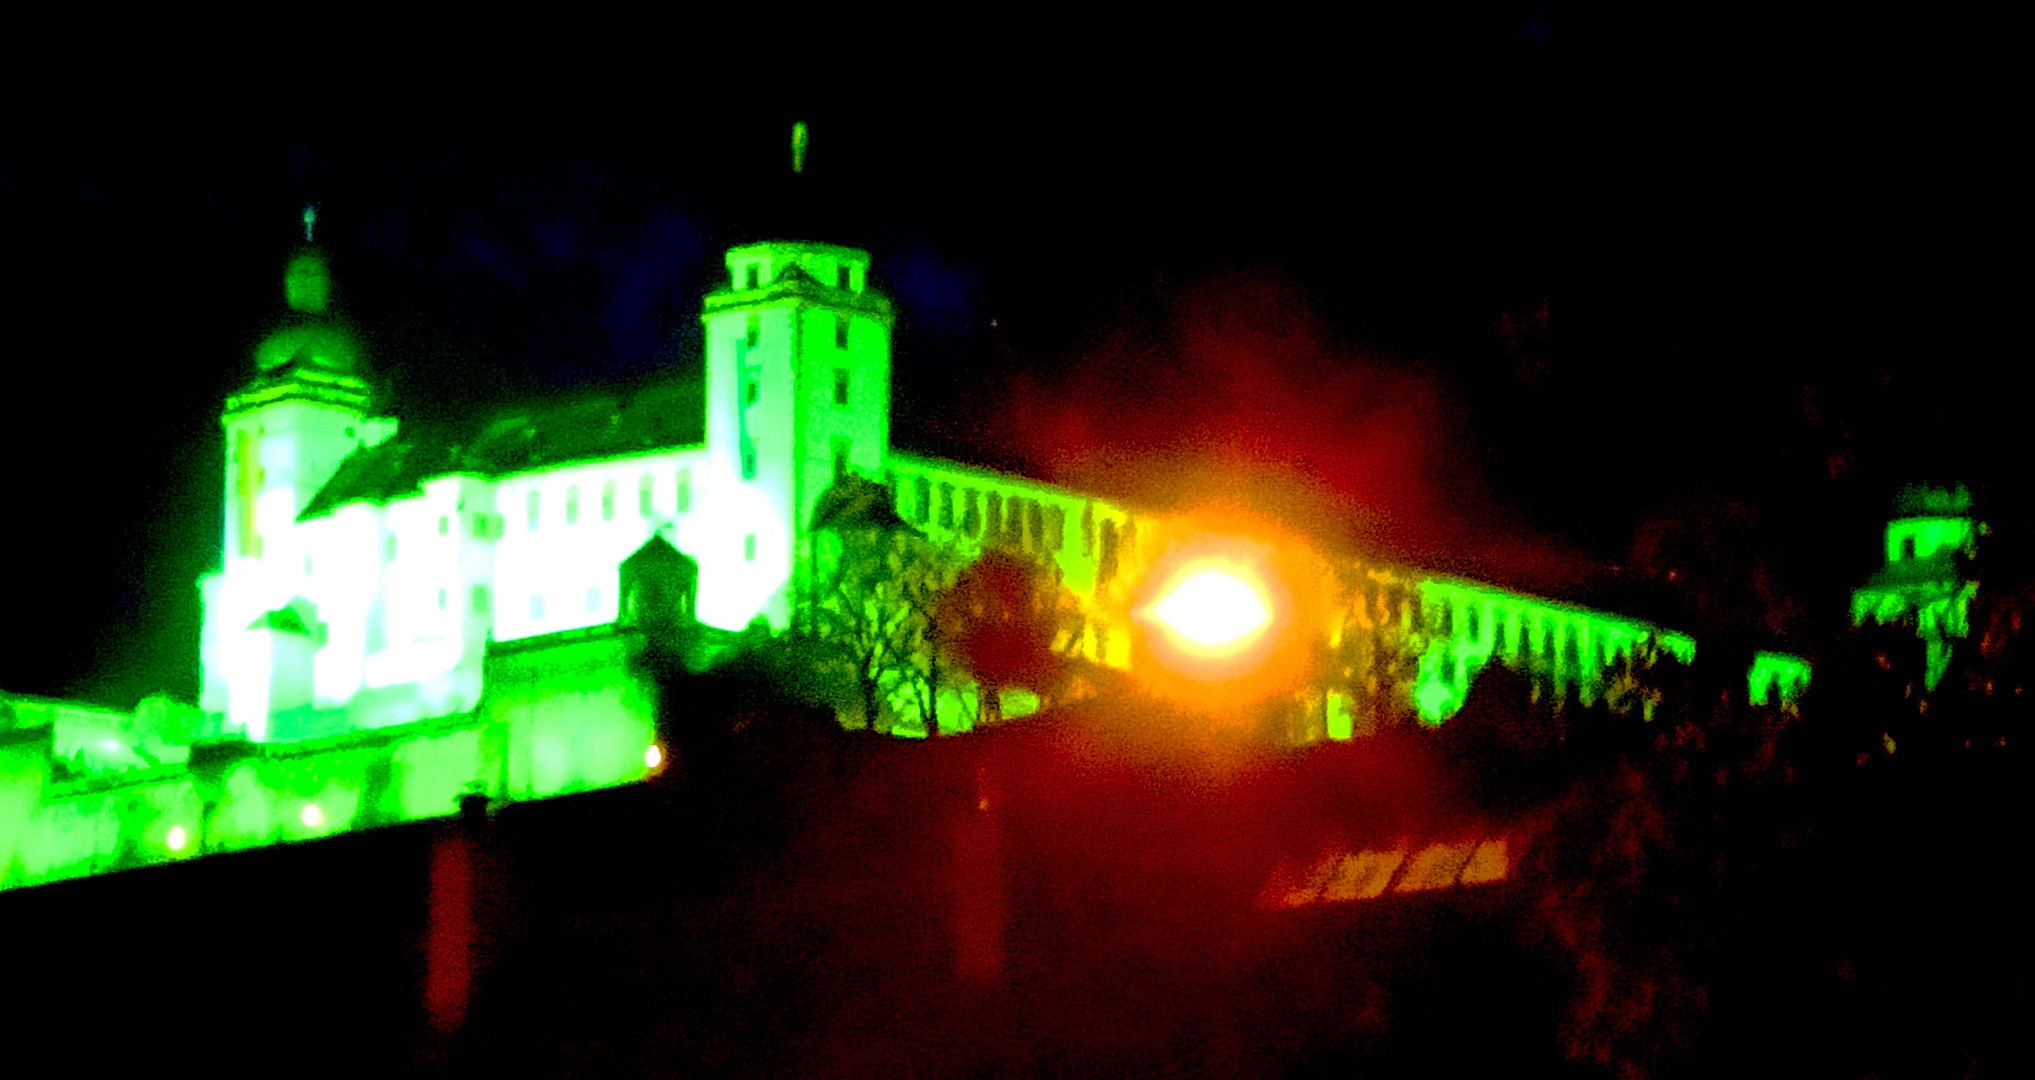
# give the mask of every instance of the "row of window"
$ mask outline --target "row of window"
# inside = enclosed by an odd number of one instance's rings
[[[846,407],[850,402],[850,371],[845,368],[835,368],[833,374],[833,400],[836,407]],[[760,396],[760,375],[751,373],[744,378],[743,401],[745,405],[756,405]]]
[[[637,487],[637,511],[639,516],[648,517],[655,512],[657,478],[645,472],[639,476]],[[680,469],[675,475],[673,483],[673,504],[675,513],[689,512],[691,497],[690,469]],[[617,482],[610,478],[602,484],[600,499],[601,518],[605,521],[614,520],[617,508]],[[564,525],[577,525],[580,515],[580,489],[578,485],[567,486],[564,498]],[[526,528],[532,531],[538,529],[542,515],[541,491],[533,490],[526,494]]]
[[[760,346],[761,334],[761,320],[759,315],[751,314],[748,318],[745,329],[744,348],[754,350]],[[845,349],[849,346],[850,328],[850,316],[837,314],[835,318],[835,347]]]
[[[1007,497],[996,491],[983,491],[942,482],[935,486],[927,477],[915,477],[914,520],[921,525],[931,523],[936,515],[941,528],[956,529],[967,536],[1014,547],[1037,554],[1062,551],[1065,541],[1065,511],[1061,506],[1015,495]],[[1084,513],[1084,534],[1092,516]]]

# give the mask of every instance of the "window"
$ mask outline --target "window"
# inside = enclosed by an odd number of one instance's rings
[[[742,474],[744,480],[755,479],[757,465],[755,452],[752,446],[744,446],[742,450]]]
[[[585,595],[585,610],[589,613],[597,613],[601,606],[601,589],[597,586],[592,586],[587,588]]]
[[[1004,514],[1001,494],[991,491],[986,496],[986,510],[983,535],[988,542],[995,543],[999,537],[1003,526]]]
[[[755,349],[760,343],[760,316],[750,315],[747,320],[746,331],[746,348]]]
[[[1902,538],[1901,545],[1901,558],[1904,560],[1916,558],[1916,539],[1912,536]]]
[[[477,538],[487,538],[488,534],[488,515],[481,513],[473,515],[471,527],[473,536]]]
[[[653,513],[654,505],[654,478],[648,473],[639,476],[639,515],[647,517]]]
[[[532,531],[538,528],[539,521],[540,493],[533,490],[527,494],[527,528]]]
[[[852,291],[852,285],[851,268],[845,264],[837,268],[837,287],[843,291]]]
[[[836,368],[834,372],[834,405],[839,406],[845,406],[849,404],[849,371],[844,368]]]
[[[848,465],[849,455],[846,446],[836,444],[833,455],[833,475],[835,479],[839,479],[848,473]]]
[[[1082,541],[1082,554],[1084,558],[1094,557],[1094,546],[1095,540],[1093,503],[1084,504],[1084,508],[1080,521],[1080,525]]]
[[[753,562],[756,554],[756,536],[753,532],[744,536],[744,557],[745,561]]]
[[[915,517],[919,524],[930,523],[932,511],[932,488],[929,479],[922,476],[915,479],[916,512]]]
[[[690,469],[682,469],[677,472],[676,482],[675,511],[681,513],[688,511],[690,504]],[[745,464],[745,472],[753,474],[753,464]]]
[[[760,390],[760,378],[747,378],[744,393],[744,402],[747,406],[756,404],[759,398]]]
[[[847,349],[849,341],[849,318],[844,315],[837,315],[835,321],[835,339],[837,348]]]
[[[613,520],[616,508],[616,483],[612,478],[604,481],[602,489],[601,502],[602,520],[607,521]]]
[[[565,509],[565,524],[570,525],[576,524],[579,510],[579,490],[577,485],[567,487]]]
[[[449,534],[449,516],[445,515],[441,515],[438,519],[438,531],[439,535],[444,536]]]
[[[953,529],[955,524],[954,509],[954,491],[952,485],[948,483],[942,483],[939,488],[939,509],[938,514],[939,524],[942,528]]]
[[[437,592],[437,606],[440,611],[445,610],[448,598],[448,594],[446,588],[440,588]]]
[[[539,593],[530,595],[529,606],[529,612],[531,620],[542,620],[545,616],[545,604],[543,594]]]
[[[1041,504],[1036,501],[1028,501],[1025,509],[1028,534],[1027,539],[1027,548],[1035,553],[1047,550],[1045,539],[1045,515]]]
[[[972,537],[981,533],[982,525],[981,513],[978,504],[978,493],[974,488],[964,489],[964,510],[961,528],[964,534]]]
[[[474,613],[479,614],[486,614],[489,609],[489,587],[484,584],[477,584],[471,587],[471,606]]]
[[[1106,584],[1113,578],[1117,570],[1118,555],[1117,557],[1118,535],[1114,523],[1105,518],[1101,523],[1099,530],[1100,542],[1100,554],[1097,572],[1097,584]]]
[[[1057,553],[1064,548],[1065,536],[1065,509],[1057,504],[1047,509],[1045,521],[1045,541],[1047,550]]]
[[[745,288],[750,289],[755,289],[759,287],[759,265],[751,263],[745,267]]]

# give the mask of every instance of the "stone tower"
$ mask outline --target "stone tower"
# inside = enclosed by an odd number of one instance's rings
[[[743,537],[743,558],[784,581],[763,612],[777,628],[788,624],[810,555],[808,529],[814,504],[836,477],[851,472],[871,478],[882,477],[887,453],[893,312],[889,300],[868,286],[869,256],[865,251],[817,243],[774,241],[731,248],[727,253],[728,285],[709,294],[704,303],[707,444],[719,467],[760,511],[750,519],[767,524]]]

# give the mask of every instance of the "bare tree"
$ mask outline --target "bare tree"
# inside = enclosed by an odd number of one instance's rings
[[[882,715],[916,711],[923,720],[928,735],[938,735],[936,694],[945,676],[933,640],[939,602],[953,584],[963,560],[954,549],[932,542],[895,514],[889,488],[850,475],[837,482],[819,499],[814,515],[813,570],[800,624],[820,655],[847,673],[867,724],[873,731]]]

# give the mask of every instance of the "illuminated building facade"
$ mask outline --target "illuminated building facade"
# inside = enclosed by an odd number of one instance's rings
[[[1911,625],[1925,644],[1925,687],[1934,690],[1947,670],[1954,641],[1968,636],[1970,607],[1978,587],[1958,561],[1972,559],[1985,526],[1974,517],[1969,492],[1960,486],[1954,490],[1911,488],[1901,492],[1885,534],[1885,564],[1866,584],[1853,592],[1851,608],[1852,625],[1868,623]]]
[[[1115,668],[1130,664],[1131,636],[1118,621],[1155,529],[1107,500],[891,448],[891,304],[871,286],[868,253],[824,244],[772,241],[728,250],[726,283],[703,300],[704,373],[502,412],[467,425],[409,430],[376,412],[357,335],[334,310],[325,259],[307,245],[286,271],[287,321],[257,347],[255,378],[225,403],[224,552],[219,570],[203,578],[202,688],[196,706],[151,698],[134,713],[10,697],[0,720],[0,888],[451,813],[462,796],[517,801],[630,782],[660,768],[653,688],[631,660],[647,572],[673,575],[679,611],[711,634],[790,626],[825,548],[809,526],[820,495],[847,474],[884,481],[904,522],[964,554],[998,546],[1052,567],[1087,615],[1055,648]],[[1551,687],[1589,702],[1605,691],[1608,670],[1644,646],[1692,656],[1694,641],[1644,623],[1459,580],[1375,566],[1356,568],[1357,595],[1325,631],[1335,647],[1392,623],[1420,663],[1414,703],[1431,724],[1459,709],[1474,673],[1494,656],[1547,671]],[[1312,737],[1348,738],[1362,730],[1351,703],[1368,689],[1346,683],[1319,697]],[[1806,664],[1780,656],[1750,679],[1791,696],[1807,680]],[[977,711],[973,687],[942,690],[941,727],[964,730]],[[923,731],[910,705],[891,700],[893,733]],[[1000,715],[1030,712],[1037,699],[1010,689]]]

